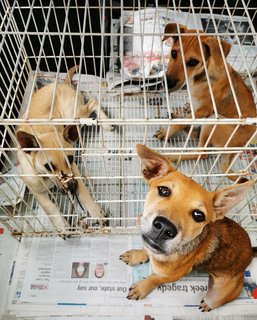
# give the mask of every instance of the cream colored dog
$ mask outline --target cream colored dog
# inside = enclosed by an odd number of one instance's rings
[[[174,169],[166,158],[143,145],[137,145],[137,152],[142,161],[142,173],[147,182],[150,189],[145,201],[144,212],[140,220],[140,227],[144,246],[143,250],[131,250],[120,256],[121,260],[131,266],[150,261],[154,273],[130,287],[127,299],[143,299],[153,290],[162,284],[177,281],[192,270],[204,271],[209,273],[209,281],[208,290],[199,307],[204,311],[209,311],[237,298],[243,288],[245,268],[250,264],[252,258],[256,253],[252,249],[249,237],[245,230],[238,224],[232,220],[225,217],[226,213],[243,199],[252,188],[254,183],[250,181],[213,192],[209,192],[194,181]]]
[[[21,169],[22,178],[28,187],[37,199],[54,226],[59,231],[64,231],[68,224],[62,215],[56,204],[50,200],[48,193],[51,188],[55,185],[72,194],[76,193],[80,203],[90,216],[101,220],[104,216],[102,209],[92,198],[88,190],[82,181],[80,173],[74,159],[73,145],[78,138],[78,129],[76,125],[61,125],[53,126],[49,124],[43,125],[20,125],[17,129],[17,139],[21,147],[18,151],[18,158]],[[85,105],[84,98],[80,93],[76,98],[76,92],[70,85],[69,79],[71,79],[77,68],[76,66],[69,70],[64,83],[56,85],[56,90],[54,98],[55,84],[53,83],[45,86],[33,94],[28,113],[28,119],[49,119],[51,108],[52,108],[51,118],[56,119],[70,119],[87,118],[93,112],[99,112],[99,117],[103,119],[107,118],[106,114],[99,108],[96,100],[92,98]],[[112,130],[114,127],[106,125],[105,129]],[[51,174],[48,176],[39,176],[42,174]],[[25,148],[32,148],[29,150],[22,150]]]

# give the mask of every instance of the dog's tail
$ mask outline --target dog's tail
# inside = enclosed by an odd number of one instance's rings
[[[72,84],[71,81],[74,74],[79,70],[79,66],[77,65],[74,66],[68,70],[66,77],[64,81],[65,84],[70,85]]]

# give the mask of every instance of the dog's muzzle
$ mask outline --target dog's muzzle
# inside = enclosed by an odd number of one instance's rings
[[[151,231],[146,233],[147,234],[142,234],[143,239],[145,243],[156,251],[163,253],[165,253],[164,246],[165,248],[165,241],[174,239],[177,235],[178,231],[175,225],[170,221],[164,217],[162,216],[157,216],[153,221]]]
[[[78,185],[78,183],[76,179],[74,179],[74,175],[72,173],[70,174],[64,174],[62,170],[59,174],[58,179],[60,182],[64,190],[70,192],[72,194],[74,194],[76,192]]]
[[[178,80],[167,76],[167,81],[168,89],[175,89],[177,87],[178,81]]]

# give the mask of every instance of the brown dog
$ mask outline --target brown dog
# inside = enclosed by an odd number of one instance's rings
[[[174,169],[166,158],[143,145],[137,145],[137,151],[142,161],[143,168],[142,172],[149,185],[150,190],[146,198],[144,212],[140,220],[140,225],[144,246],[144,250],[131,250],[121,255],[120,259],[131,266],[146,262],[150,259],[151,265],[155,273],[133,285],[129,290],[128,299],[143,299],[154,289],[164,283],[177,281],[193,269],[209,272],[208,292],[201,302],[200,307],[205,311],[209,311],[237,298],[243,287],[244,271],[251,261],[253,253],[249,237],[243,228],[233,221],[224,216],[230,209],[240,202],[253,187],[254,182],[250,181],[213,192],[208,192],[194,181]]]
[[[88,190],[84,184],[74,158],[73,146],[78,138],[78,129],[76,125],[58,125],[54,126],[47,123],[44,125],[20,125],[17,129],[17,139],[21,147],[18,151],[18,158],[21,169],[22,178],[49,217],[52,223],[58,231],[64,231],[68,225],[55,203],[51,201],[48,195],[49,190],[55,185],[73,195],[77,194],[77,198],[84,209],[88,211],[89,215],[94,218],[103,218],[104,214],[101,208],[92,198]],[[55,83],[50,84],[43,87],[33,94],[31,103],[28,107],[27,119],[49,119],[52,107],[51,119],[59,119],[70,120],[74,118],[88,118],[92,112],[99,112],[99,117],[106,119],[107,117],[103,110],[98,108],[98,103],[93,97],[85,105],[82,93],[77,95],[75,90],[70,85],[70,80],[78,67],[75,66],[69,70],[66,78],[64,84],[58,84],[55,89]],[[112,130],[113,126],[105,125],[105,129]],[[23,150],[23,148],[31,148],[31,150]],[[63,147],[68,150],[62,150]]]
[[[216,111],[219,118],[256,118],[256,106],[250,91],[240,76],[230,65],[226,63],[229,74],[235,93],[241,113],[239,114],[235,103],[217,38],[203,33],[200,34],[200,41],[196,34],[196,30],[189,30],[184,26],[180,25],[179,32],[182,34],[181,39],[184,57],[185,65],[183,64],[182,51],[178,36],[171,35],[178,32],[176,24],[171,23],[166,26],[163,41],[172,36],[174,43],[171,51],[171,55],[166,73],[167,79],[167,84],[170,91],[175,91],[181,88],[186,82],[184,66],[187,74],[193,104],[192,106],[195,118],[203,118],[214,117],[214,109],[206,74],[207,71],[216,106]],[[212,133],[213,125],[204,125],[201,127],[198,148],[210,146],[221,148],[225,146],[235,148],[244,146],[253,136],[257,128],[253,125],[238,125],[229,124],[225,125],[217,125]],[[172,125],[167,130],[162,128],[154,135],[159,139],[170,138],[178,132],[189,127],[186,125]],[[223,158],[221,162],[221,172],[231,174],[227,176],[235,182],[238,178],[230,168],[230,164],[234,157],[234,153],[228,153]],[[196,159],[198,154],[190,155],[172,156],[168,158],[172,161]],[[222,40],[220,41],[225,58],[230,51],[231,45]],[[199,41],[201,42],[204,58],[201,53]],[[201,155],[202,159],[208,157],[208,155]],[[206,70],[205,70],[203,58],[206,62]],[[187,118],[192,118],[191,111]],[[245,181],[247,179],[242,179],[241,182]]]

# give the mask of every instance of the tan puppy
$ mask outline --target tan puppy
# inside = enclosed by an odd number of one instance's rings
[[[200,305],[203,311],[209,311],[237,298],[243,287],[244,271],[251,261],[253,253],[249,237],[243,228],[233,221],[224,216],[229,210],[240,202],[253,187],[254,182],[250,181],[213,192],[208,192],[194,181],[174,169],[166,158],[143,145],[137,145],[137,151],[142,161],[142,172],[149,185],[150,190],[146,198],[144,212],[140,220],[140,225],[144,246],[144,250],[131,250],[121,255],[120,259],[131,266],[146,262],[150,259],[154,273],[145,279],[133,284],[129,290],[128,299],[142,299],[161,284],[178,280],[193,269],[209,272],[209,281],[208,290]]]
[[[222,57],[217,38],[203,33],[200,37],[208,74],[219,118],[241,118],[256,117],[256,107],[251,92],[237,72],[228,64],[226,64],[234,89],[241,112],[239,116],[234,100]],[[208,84],[199,42],[197,35],[190,35],[186,36],[187,33],[196,33],[196,30],[189,30],[184,26],[181,25],[179,31],[182,34],[181,39],[183,49],[185,65],[192,97],[195,118],[202,118],[213,117],[214,109]],[[241,147],[246,144],[256,131],[256,127],[253,125],[238,126],[238,127],[230,142],[229,139],[236,127],[235,125],[218,125],[211,136],[212,125],[205,125],[201,127],[198,147],[204,147],[208,145],[215,147]],[[176,24],[168,24],[165,29],[165,35],[163,41],[172,36],[174,43],[166,73],[168,87],[171,91],[175,91],[181,88],[186,82],[181,50],[180,43],[178,36],[171,35],[178,32]],[[187,125],[172,125],[167,129],[161,129],[154,135],[159,139],[169,138],[178,132],[187,128]],[[222,172],[233,173],[229,168],[231,162],[235,155],[231,153],[224,156],[222,160],[221,167]],[[170,161],[196,159],[199,155],[182,155],[169,157]],[[221,39],[221,44],[225,58],[230,51],[231,45]],[[239,177],[236,174],[227,176],[234,181]],[[191,112],[186,118],[192,118]],[[208,157],[208,155],[202,155],[202,159]],[[247,179],[241,179],[242,182]]]
[[[77,166],[74,161],[74,156],[73,145],[78,138],[78,129],[76,125],[69,125],[65,126],[61,125],[55,126],[47,124],[45,125],[20,125],[17,129],[17,139],[21,147],[18,151],[18,159],[20,163],[21,170],[21,174],[26,174],[22,178],[28,187],[37,199],[44,210],[48,215],[51,221],[58,231],[63,231],[67,225],[55,203],[50,200],[48,194],[49,189],[56,185],[67,192],[74,194],[76,193],[80,203],[90,216],[96,218],[104,217],[101,207],[94,202],[88,190],[85,186],[82,180]],[[76,98],[76,91],[69,85],[69,81],[76,71],[76,66],[69,70],[68,74],[63,84],[58,84],[55,90],[55,83],[50,84],[45,86],[34,93],[29,108],[28,115],[28,119],[49,119],[53,100],[53,105],[51,118],[56,119],[61,119],[86,118],[93,112],[98,112],[98,104],[96,100],[92,98],[88,103],[84,104],[84,97],[80,93]],[[100,109],[100,118],[107,118],[104,112]],[[41,174],[52,174],[48,177],[38,176]],[[105,126],[106,129],[112,130],[112,126]],[[64,151],[60,148],[70,148],[71,150]],[[23,148],[33,148],[30,150],[23,150]],[[41,148],[50,148],[44,150]]]

